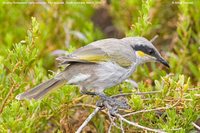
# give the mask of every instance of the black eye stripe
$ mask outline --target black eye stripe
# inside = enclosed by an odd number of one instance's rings
[[[132,48],[136,51],[141,51],[145,53],[150,55],[154,55],[155,53],[154,49],[147,46],[141,45],[136,45]]]

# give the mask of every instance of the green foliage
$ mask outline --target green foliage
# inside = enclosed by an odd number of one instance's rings
[[[149,28],[151,23],[150,23],[149,19],[150,19],[149,17],[150,9],[153,5],[153,1],[151,0],[146,0],[148,1],[143,0],[142,3],[142,5],[139,11],[139,16],[137,22],[134,23],[131,28],[133,29],[129,31],[131,32],[129,32],[128,31],[127,36],[145,36],[143,35],[147,34]]]
[[[132,95],[129,101],[129,105],[133,108],[131,109],[138,110],[139,110],[143,108],[143,101],[141,97],[137,95]]]
[[[65,49],[67,53],[96,40],[105,37],[102,31],[95,27],[91,19],[96,9],[93,5],[57,5],[53,4],[41,5],[10,5],[0,4],[0,46],[1,44],[0,54],[0,132],[74,132],[87,117],[93,108],[86,105],[95,105],[97,98],[88,96],[82,96],[79,91],[79,87],[67,85],[50,94],[41,101],[19,101],[15,100],[15,96],[24,91],[29,89],[47,79],[54,76],[55,73],[47,70],[56,70],[55,56],[51,54],[54,50]],[[200,16],[199,12],[200,2],[195,0],[193,4],[174,4],[167,1],[160,1],[146,0],[141,1],[135,0],[119,1],[115,0],[107,7],[113,19],[112,22],[128,36],[144,36],[150,40],[154,35],[159,34],[158,41],[153,42],[160,51],[164,51],[164,56],[170,64],[171,68],[167,69],[157,63],[153,63],[139,67],[132,77],[138,84],[138,89],[134,89],[131,83],[124,82],[119,85],[104,91],[108,95],[120,94],[120,90],[124,93],[137,93],[127,97],[129,105],[131,106],[131,111],[146,110],[161,107],[172,107],[165,110],[154,111],[143,113],[139,113],[128,118],[144,126],[166,130],[168,132],[189,132],[195,130],[191,123],[198,120],[200,112],[199,93],[200,95],[200,65],[199,46],[200,31],[199,20]],[[106,115],[98,113],[84,130],[92,132],[106,132],[109,126]],[[142,131],[129,125],[124,124],[126,133],[132,131],[139,132]],[[138,92],[150,92],[155,91],[158,93],[150,94],[137,95]],[[112,129],[113,132],[119,132],[119,129]],[[97,5],[101,7],[106,5]]]
[[[199,40],[191,36],[196,36],[196,30],[199,34],[200,29],[196,28],[193,29],[193,23],[196,25],[195,23],[198,23],[198,20],[193,22],[192,21],[192,17],[194,16],[190,16],[190,13],[193,12],[197,9],[195,9],[186,4],[181,4],[180,6],[179,4],[179,9],[181,13],[180,15],[179,13],[179,20],[180,20],[178,24],[177,31],[179,39],[178,42],[178,46],[174,48],[179,58],[179,62],[176,61],[175,65],[181,66],[180,67],[179,69],[175,69],[176,72],[180,73],[184,72],[191,76],[192,77],[196,78],[196,81],[200,79],[200,71],[198,64],[196,67],[196,65],[200,60],[198,55],[197,55],[200,44],[199,45]],[[195,2],[196,6],[200,6],[200,2]],[[200,16],[196,16],[194,17],[198,17]],[[199,36],[198,33],[197,36]],[[191,40],[194,39],[194,41]],[[180,65],[183,64],[185,65]]]

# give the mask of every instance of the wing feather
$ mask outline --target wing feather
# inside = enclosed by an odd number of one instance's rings
[[[113,39],[106,39],[97,41],[92,43],[88,45],[78,49],[74,52],[73,53],[66,56],[58,57],[57,60],[61,62],[59,63],[62,65],[70,64],[75,62],[84,63],[96,63],[110,61],[117,63],[121,66],[126,67],[127,67],[131,66],[132,62],[136,60],[135,59],[133,55],[132,57],[133,52],[129,45],[126,44],[119,39],[115,39],[111,38]]]
[[[69,64],[74,62],[85,63],[96,63],[106,61],[108,61],[108,56],[101,48],[90,45],[88,45],[79,49],[73,53],[66,56],[62,56],[57,58],[58,59],[55,59],[59,61],[61,65]]]

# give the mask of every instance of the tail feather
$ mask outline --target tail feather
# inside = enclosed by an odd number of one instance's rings
[[[40,99],[46,94],[55,88],[56,88],[64,84],[65,82],[65,80],[51,79],[45,82],[40,84],[32,89],[27,91],[28,92],[25,92],[16,96],[16,99],[20,100],[27,99],[36,99],[34,100]]]

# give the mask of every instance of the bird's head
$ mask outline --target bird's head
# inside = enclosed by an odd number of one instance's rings
[[[146,62],[159,62],[163,64],[164,65],[169,68],[169,65],[166,60],[162,57],[158,51],[153,45],[151,42],[146,39],[142,37],[129,37],[126,39],[130,41],[129,42],[130,45],[133,49],[135,53],[137,60],[138,64],[142,64]]]

